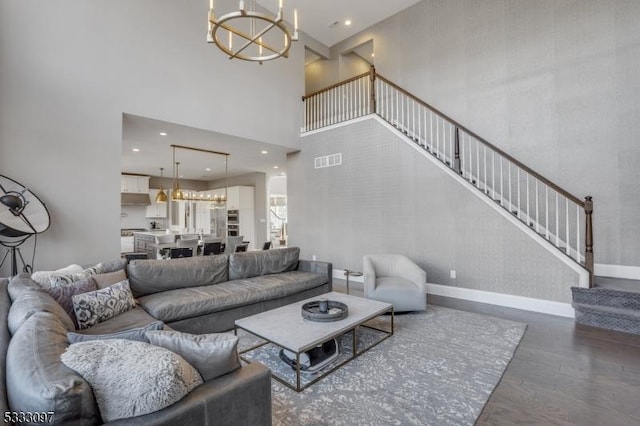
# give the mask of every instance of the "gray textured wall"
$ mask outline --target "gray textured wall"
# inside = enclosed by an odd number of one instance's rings
[[[319,259],[333,262],[335,268],[362,269],[362,255],[372,253],[404,253],[427,271],[428,282],[563,302],[570,302],[570,286],[579,284],[577,274],[502,216],[375,120],[371,119],[347,126],[302,137],[302,151],[288,155],[289,244],[301,247],[301,257],[308,258],[315,254]],[[343,154],[343,165],[315,170],[313,158],[338,152]],[[448,278],[451,268],[457,271],[457,279]]]
[[[640,222],[636,217],[640,207],[640,101],[640,1],[622,0],[505,0],[426,0],[331,48],[332,58],[372,38],[375,44],[375,64],[378,72],[425,100],[579,197],[593,195],[595,203],[595,258],[597,263],[640,266]],[[335,59],[328,64],[338,66]]]

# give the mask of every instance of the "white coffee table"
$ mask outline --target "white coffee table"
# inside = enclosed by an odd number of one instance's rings
[[[266,341],[260,344],[244,350],[240,354],[241,358],[248,363],[252,361],[242,355],[259,347],[270,343],[290,351],[296,354],[296,364],[295,385],[272,371],[273,378],[299,392],[378,344],[392,335],[394,331],[393,308],[391,304],[335,292],[331,292],[278,308],[244,318],[235,321],[235,334],[240,328]],[[352,332],[352,355],[308,383],[301,385],[300,355],[305,352],[331,339],[339,337]],[[348,306],[349,312],[347,318],[332,322],[317,322],[306,320],[301,316],[301,307],[304,303],[325,298],[344,303]],[[384,333],[384,336],[369,346],[359,349],[357,343],[357,333],[358,327],[366,327]],[[389,331],[365,323],[385,313],[391,313]]]

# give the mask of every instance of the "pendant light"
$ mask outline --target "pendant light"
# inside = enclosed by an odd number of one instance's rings
[[[155,202],[158,203],[167,203],[167,196],[163,189],[162,182],[163,176],[163,172],[164,168],[160,167],[161,175],[160,192],[156,195]]]

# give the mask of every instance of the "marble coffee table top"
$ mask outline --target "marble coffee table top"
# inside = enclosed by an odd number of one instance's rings
[[[340,335],[357,326],[391,309],[391,304],[335,292],[331,292],[234,321],[237,326],[293,352],[304,352],[332,338]],[[301,306],[308,302],[327,298],[326,299],[343,302],[348,306],[349,313],[347,318],[332,322],[317,322],[306,320],[301,316]]]

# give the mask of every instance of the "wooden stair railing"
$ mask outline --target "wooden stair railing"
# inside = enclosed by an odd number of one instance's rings
[[[377,73],[373,65],[369,71],[302,97],[305,106],[303,131],[308,132],[371,114],[376,114],[417,144],[445,164],[576,262],[586,268],[590,272],[589,286],[593,285],[594,260],[593,255],[593,200],[589,195],[583,200],[570,193],[443,113]]]

